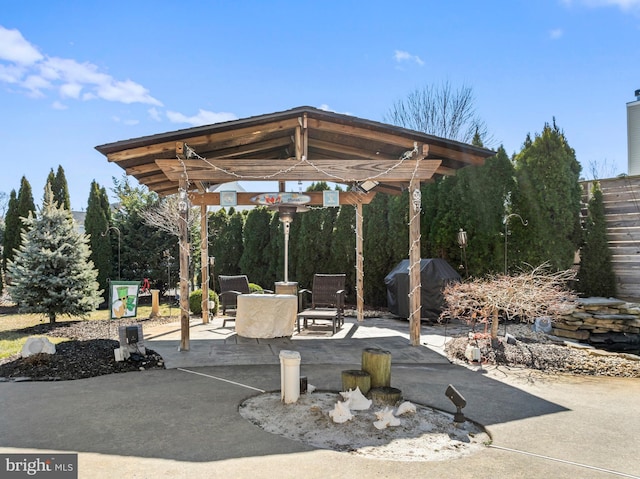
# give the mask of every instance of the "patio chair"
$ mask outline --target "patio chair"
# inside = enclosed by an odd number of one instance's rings
[[[248,277],[245,275],[219,275],[218,277],[220,288],[220,292],[219,296],[222,307],[222,314],[225,316],[228,308],[237,309],[237,296],[243,294],[248,294],[252,293],[249,284]],[[227,321],[235,321],[234,317],[223,319],[223,327],[225,327]],[[256,291],[256,293],[273,293],[269,290],[262,290],[260,291]]]
[[[308,320],[312,320],[315,324],[315,320],[327,320],[331,321],[333,334],[344,324],[344,293],[346,274],[315,274],[313,281],[312,290],[302,289],[299,293],[299,305],[304,304],[305,295],[311,294],[311,304],[309,308],[304,309],[298,313],[297,320],[297,331],[301,331],[300,323],[303,322],[305,329],[308,325]]]

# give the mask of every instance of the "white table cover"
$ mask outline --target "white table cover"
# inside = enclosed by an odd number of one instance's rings
[[[237,296],[237,310],[235,324],[236,333],[240,336],[250,338],[265,338],[288,337],[292,335],[296,321],[298,302],[297,297],[293,295],[271,294],[245,294]]]

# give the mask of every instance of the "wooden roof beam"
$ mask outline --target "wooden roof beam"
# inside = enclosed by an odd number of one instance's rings
[[[234,129],[216,131],[203,135],[190,136],[176,132],[173,140],[168,140],[147,146],[136,147],[120,150],[106,155],[109,161],[114,162],[119,162],[134,158],[141,157],[162,156],[175,150],[176,141],[181,141],[186,143],[191,147],[195,149],[204,145],[220,143],[229,140],[236,140],[241,137],[245,136],[255,141],[256,138],[262,138],[268,133],[284,130],[293,130],[298,123],[296,118],[291,119],[285,119],[265,124]]]
[[[170,181],[177,181],[186,167],[189,179],[213,182],[223,182],[240,180],[259,181],[279,180],[284,181],[326,181],[348,183],[370,179],[382,182],[401,182],[413,177],[420,179],[430,179],[441,164],[441,160],[421,160],[414,176],[417,160],[394,161],[384,160],[345,160],[337,162],[333,159],[315,159],[310,162],[300,162],[293,165],[291,159],[281,160],[250,159],[236,160],[220,160],[213,163],[200,160],[183,160],[185,161],[159,159],[155,161]]]

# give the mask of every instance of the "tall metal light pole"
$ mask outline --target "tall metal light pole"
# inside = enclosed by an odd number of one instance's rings
[[[504,256],[504,274],[507,275],[507,258],[508,236],[509,233],[508,228],[508,222],[511,217],[518,217],[525,228],[528,224],[528,221],[524,220],[520,215],[515,213],[511,213],[505,217],[503,221],[505,229],[504,234],[505,241]]]
[[[122,279],[121,278],[121,265],[120,261],[121,253],[121,234],[119,228],[118,228],[114,226],[110,226],[100,235],[103,237],[107,235],[110,230],[115,230],[118,234],[118,280]]]

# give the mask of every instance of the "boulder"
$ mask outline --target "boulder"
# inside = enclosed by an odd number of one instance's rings
[[[23,358],[31,356],[37,354],[41,353],[50,354],[55,354],[56,349],[54,344],[46,337],[29,337],[25,343],[21,351],[21,355]]]

